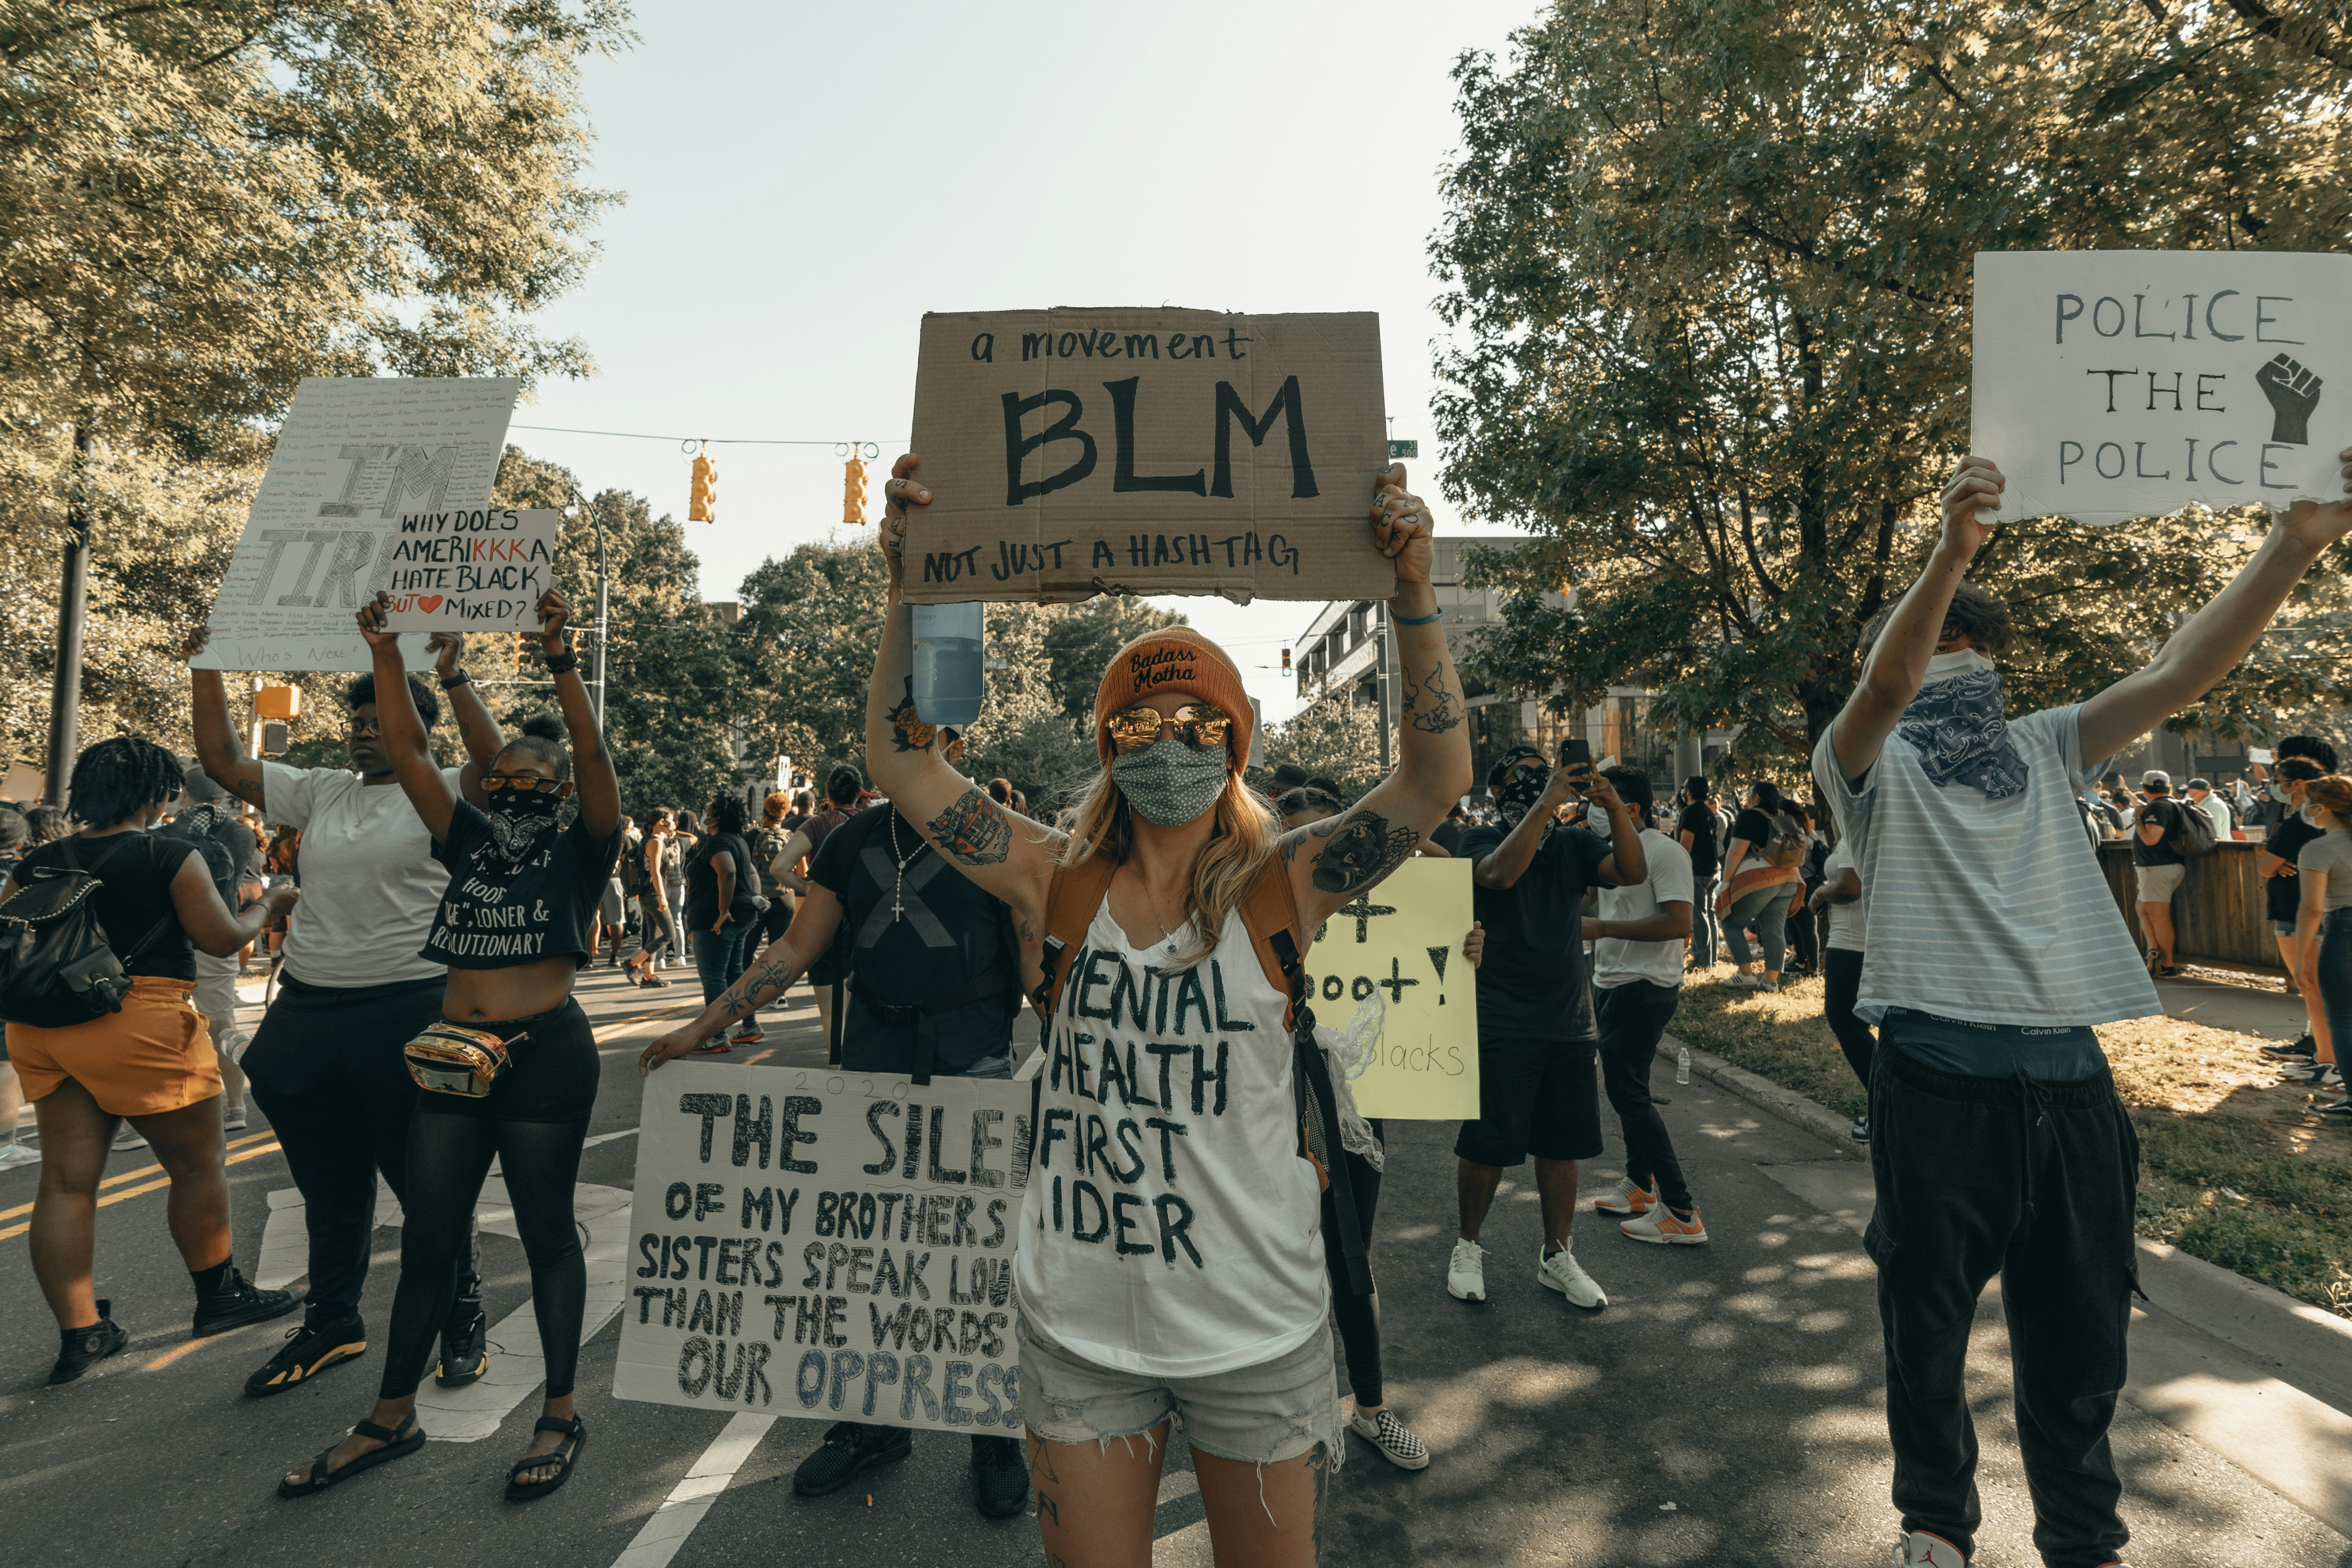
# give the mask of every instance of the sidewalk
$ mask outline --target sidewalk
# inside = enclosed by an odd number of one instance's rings
[[[2306,1030],[2306,1017],[2303,998],[2278,991],[2195,978],[2158,980],[2156,985],[2167,1016],[2204,1026],[2279,1040],[2292,1040]]]

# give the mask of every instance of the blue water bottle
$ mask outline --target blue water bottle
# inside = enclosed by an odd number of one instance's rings
[[[916,713],[924,723],[964,727],[977,720],[983,698],[983,602],[965,602],[917,604],[913,606],[913,695]]]

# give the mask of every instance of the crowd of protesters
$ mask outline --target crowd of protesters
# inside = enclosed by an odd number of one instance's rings
[[[561,711],[507,733],[443,638],[431,681],[404,668],[380,598],[358,616],[374,668],[347,687],[349,768],[297,768],[245,754],[218,672],[192,670],[194,762],[133,737],[100,741],[75,762],[71,814],[0,810],[0,902],[28,935],[6,975],[0,1166],[40,1162],[31,1262],[60,1331],[51,1383],[69,1383],[130,1342],[94,1285],[96,1195],[118,1137],[143,1139],[171,1180],[170,1232],[192,1278],[194,1334],[304,1312],[245,1392],[268,1398],[357,1358],[379,1176],[405,1212],[383,1373],[364,1419],[278,1481],[282,1498],[310,1498],[421,1447],[420,1382],[463,1386],[489,1366],[473,1215],[494,1166],[527,1256],[545,1388],[530,1443],[505,1477],[509,1500],[545,1498],[571,1480],[588,1437],[573,1398],[587,1288],[572,1190],[602,1071],[575,986],[595,958],[642,988],[692,962],[705,1006],[640,1052],[639,1071],[761,1041],[760,1010],[809,982],[832,1059],[858,1072],[1008,1078],[1023,1008],[1039,1019],[1037,1142],[1015,1261],[1025,1439],[972,1438],[971,1495],[986,1516],[1036,1511],[1049,1561],[1146,1563],[1167,1442],[1181,1430],[1220,1559],[1308,1562],[1346,1430],[1406,1470],[1432,1456],[1385,1398],[1371,1252],[1386,1130],[1355,1114],[1340,1039],[1309,1008],[1306,962],[1317,929],[1414,855],[1469,861],[1481,1101],[1454,1140],[1459,1228],[1436,1281],[1465,1304],[1489,1300],[1488,1241],[1504,1174],[1532,1160],[1539,1212],[1531,1283],[1591,1313],[1609,1298],[1571,1245],[1580,1212],[1650,1246],[1706,1246],[1706,1218],[1649,1085],[1692,972],[1754,994],[1819,974],[1828,1023],[1870,1099],[1853,1134],[1869,1144],[1901,1564],[1964,1568],[1974,1548],[1976,1442],[1963,1378],[1975,1299],[2002,1271],[2036,1545],[2050,1568],[2118,1568],[2127,1537],[2107,1435],[2124,1374],[2137,1145],[2092,1027],[2160,1011],[2153,983],[2181,970],[2171,908],[2188,866],[2254,830],[2280,956],[2311,1004],[2309,1033],[2273,1053],[2325,1090],[2352,1017],[2352,787],[2323,737],[2282,740],[2261,794],[2147,772],[2135,792],[2103,766],[2234,666],[2321,550],[2352,528],[2352,506],[2297,506],[2224,592],[2179,628],[2147,667],[2079,705],[2009,717],[1999,661],[2014,635],[2008,607],[1965,575],[1993,528],[2005,481],[1979,458],[1955,472],[1926,570],[1860,632],[1858,684],[1812,753],[1811,791],[1664,784],[1576,744],[1506,751],[1474,798],[1465,701],[1439,622],[1428,511],[1393,467],[1370,498],[1371,530],[1400,583],[1391,619],[1407,682],[1397,768],[1359,798],[1303,769],[1248,780],[1252,706],[1224,651],[1182,627],[1148,633],[1111,656],[1092,716],[1099,770],[1050,824],[1007,782],[962,776],[963,736],[915,713],[899,543],[929,493],[904,457],[886,488],[889,601],[868,695],[866,764],[833,768],[819,795],[733,793],[629,821],[555,591],[540,601],[542,646]],[[1206,1086],[1196,1049],[1184,1178],[1144,1162],[1130,1188],[1161,1218],[1160,1248],[1079,1246],[1058,1201],[1069,1135],[1127,1075],[1084,996],[1106,975],[1139,988],[1204,968],[1221,1028],[1250,1035]],[[308,1295],[257,1287],[236,1266],[222,1162],[248,1094],[278,1138],[306,1208]],[[835,1425],[793,1478],[814,1498],[912,1452],[904,1427]],[[2097,845],[2127,841],[2138,940],[2109,892]],[[1604,1100],[1622,1137],[1624,1176],[1594,1197],[1580,1176],[1604,1147]],[[240,1030],[236,984],[250,956],[275,982],[257,1029]],[[1165,1062],[1187,1028],[1182,1005],[1136,1030]],[[444,767],[427,742],[446,702],[464,758]],[[36,1107],[38,1150],[14,1140],[19,1096]]]

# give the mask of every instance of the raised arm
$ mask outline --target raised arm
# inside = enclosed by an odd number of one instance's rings
[[[2092,758],[2118,751],[2204,695],[2236,665],[2272,622],[2280,606],[2321,553],[2352,529],[2352,503],[2341,499],[2326,504],[2300,500],[2272,526],[2260,547],[2231,583],[2171,635],[2148,665],[2110,685],[2083,705],[2078,716],[2081,756]],[[2341,454],[2346,493],[2352,494],[2352,448]]]
[[[548,668],[553,674],[559,703],[572,746],[575,788],[583,824],[598,839],[607,839],[618,831],[622,813],[616,774],[565,632],[572,609],[562,593],[551,588],[543,594],[537,608],[541,625],[542,650]]]
[[[830,947],[842,918],[842,904],[830,890],[815,885],[800,905],[788,931],[698,1016],[650,1043],[640,1055],[640,1073],[649,1072],[759,1009],[788,988]]]
[[[1402,694],[1398,767],[1347,812],[1287,834],[1282,841],[1303,926],[1312,929],[1406,860],[1473,781],[1462,686],[1446,647],[1432,581],[1434,530],[1427,507],[1406,489],[1407,470],[1394,464],[1381,475],[1370,507],[1376,544],[1396,568],[1397,588],[1388,618],[1394,632]]]
[[[229,713],[222,673],[216,670],[191,668],[192,716],[198,758],[207,775],[226,789],[258,808],[264,805],[264,779],[261,761],[247,755]],[[199,626],[190,632],[183,647],[183,660],[192,658],[205,648],[209,635],[207,627]]]
[[[381,591],[373,601],[362,606],[358,614],[359,632],[371,649],[383,747],[400,785],[435,841],[446,839],[457,799],[432,758],[424,725],[411,692],[396,634],[383,627],[390,601]]]
[[[1942,495],[1943,530],[1924,570],[1901,599],[1865,662],[1859,684],[1831,727],[1832,749],[1847,780],[1857,780],[1870,768],[1925,680],[1927,666],[1942,637],[1952,598],[1974,558],[1999,524],[1986,516],[1998,510],[2005,480],[1990,460],[1971,455],[1963,459]],[[1727,862],[1726,877],[1736,862]]]
[[[461,769],[460,789],[465,798],[479,804],[478,779],[506,743],[503,730],[460,665],[466,638],[462,632],[445,632],[433,633],[426,649],[435,654],[436,674],[450,701],[467,759]]]
[[[928,506],[932,494],[912,477],[919,459],[912,454],[899,457],[885,487],[886,509],[880,534],[889,580],[882,639],[869,688],[866,735],[867,768],[875,785],[939,852],[975,884],[1008,904],[1024,928],[1041,929],[1052,871],[1066,837],[1000,805],[930,749],[930,728],[915,711],[911,692],[911,612],[900,596],[908,505]]]

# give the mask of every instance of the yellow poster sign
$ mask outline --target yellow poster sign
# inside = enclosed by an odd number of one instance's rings
[[[1385,881],[1336,913],[1318,933],[1307,963],[1320,1022],[1365,1039],[1366,1048],[1349,1069],[1354,1095],[1363,1116],[1419,1120],[1468,1119],[1479,1115],[1475,975],[1461,949],[1474,921],[1471,863],[1458,859],[1409,859]]]

